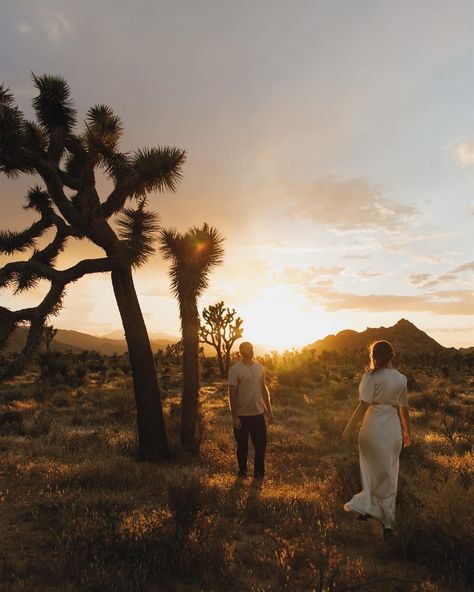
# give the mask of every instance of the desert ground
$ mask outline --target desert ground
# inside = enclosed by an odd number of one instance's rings
[[[357,439],[342,444],[339,435],[357,400],[357,386],[363,369],[347,365],[313,364],[296,353],[264,358],[277,421],[269,429],[266,478],[263,483],[236,480],[236,464],[225,380],[217,379],[212,361],[204,362],[201,395],[200,448],[197,457],[184,452],[179,444],[180,363],[159,361],[164,404],[172,454],[169,464],[137,461],[134,401],[126,357],[49,353],[49,362],[0,385],[1,470],[0,479],[0,570],[2,589],[14,592],[97,590],[118,591],[191,590],[344,592],[353,590],[431,592],[468,590],[473,584],[474,538],[472,503],[474,462],[472,429],[474,382],[467,368],[404,368],[409,380],[414,446],[401,452],[396,529],[390,541],[383,540],[381,525],[374,520],[362,522],[343,510],[343,503],[360,490]]]

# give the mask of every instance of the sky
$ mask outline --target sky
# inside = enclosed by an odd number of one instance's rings
[[[31,100],[35,93],[30,74],[60,74],[68,81],[78,113],[78,131],[90,105],[109,104],[126,126],[120,149],[125,151],[147,146],[176,146],[187,151],[182,180],[175,194],[150,194],[149,206],[159,214],[163,227],[181,230],[207,222],[225,235],[225,263],[211,275],[210,286],[198,303],[201,309],[222,299],[244,319],[244,338],[274,349],[299,347],[341,330],[391,325],[405,317],[445,346],[474,346],[473,298],[474,244],[474,3],[462,0],[357,0],[160,0],[81,0],[1,0],[0,78],[14,93],[20,108],[32,119]],[[55,326],[103,336],[122,327],[108,275],[89,276],[69,287],[62,312],[52,321]],[[134,276],[149,333],[179,334],[178,308],[169,291],[168,266],[157,253]],[[37,180],[23,177],[15,181],[2,179],[0,186],[0,228],[20,230],[32,223],[34,216],[22,208],[26,188]],[[16,296],[5,290],[0,295],[0,304],[14,309],[38,303],[48,286],[42,283],[37,290]],[[102,256],[98,248],[75,239],[58,262],[64,269],[85,256]],[[110,181],[99,175],[98,186],[104,199],[111,188]]]

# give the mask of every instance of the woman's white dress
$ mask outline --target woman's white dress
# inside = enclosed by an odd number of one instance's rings
[[[363,490],[344,505],[344,509],[372,516],[380,520],[386,528],[392,528],[394,524],[399,465],[399,457],[402,445],[402,437],[400,421],[395,405],[408,406],[407,397],[407,378],[395,369],[383,368],[365,374],[359,386],[359,399],[370,404],[365,414],[359,434],[359,456],[362,486]]]

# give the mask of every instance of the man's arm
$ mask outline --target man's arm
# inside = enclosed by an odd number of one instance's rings
[[[268,415],[268,420],[269,424],[272,424],[274,420],[273,415],[272,408],[270,400],[270,395],[268,387],[265,378],[265,374],[263,374],[262,383],[262,400],[266,411]]]
[[[232,414],[232,420],[234,429],[238,429],[241,428],[241,423],[239,418],[237,414],[237,406],[238,386],[229,385],[229,401]]]

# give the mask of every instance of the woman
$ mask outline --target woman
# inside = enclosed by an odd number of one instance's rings
[[[399,458],[402,446],[407,447],[412,444],[407,396],[407,378],[389,365],[395,353],[392,346],[388,341],[376,341],[369,348],[370,366],[362,378],[359,388],[359,404],[349,421],[341,436],[345,440],[363,417],[359,437],[359,455],[362,485],[364,489],[343,506],[345,510],[357,512],[362,521],[371,515],[382,522],[385,537],[390,533],[395,521],[395,505],[398,478]],[[397,409],[400,411],[401,427]]]

